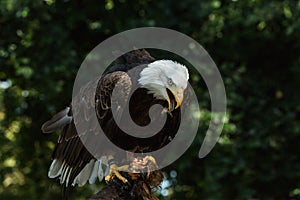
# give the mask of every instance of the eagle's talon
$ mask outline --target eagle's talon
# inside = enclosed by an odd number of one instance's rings
[[[154,157],[152,156],[147,156],[144,158],[144,162],[147,163],[147,164],[149,168],[149,164],[153,163],[151,164],[154,165],[155,168],[159,168],[158,167],[157,163]],[[150,169],[147,173],[146,178],[149,179],[151,172],[151,171]]]
[[[150,162],[156,167],[158,167],[157,163],[154,157],[152,156],[147,156],[143,159],[145,159],[146,163]]]
[[[129,183],[128,182],[128,180],[121,175],[119,171],[127,171],[129,166],[127,165],[121,166],[119,167],[115,164],[111,164],[110,166],[110,170],[109,174],[105,177],[105,181],[108,183],[113,179],[116,177],[116,178],[120,180],[125,184]]]

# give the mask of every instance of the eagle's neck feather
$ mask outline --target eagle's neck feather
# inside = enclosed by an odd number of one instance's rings
[[[149,94],[153,94],[153,96],[157,99],[164,99],[166,98],[162,95],[165,89],[165,86],[161,79],[162,72],[161,72],[160,68],[150,67],[148,66],[141,71],[139,80],[138,81],[141,87],[147,89]]]

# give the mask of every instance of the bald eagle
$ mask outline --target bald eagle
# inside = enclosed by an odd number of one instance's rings
[[[135,50],[120,57],[117,63],[97,79],[96,95],[92,98],[89,92],[90,88],[87,86],[83,87],[81,93],[89,101],[73,101],[71,105],[52,117],[49,121],[45,122],[42,126],[43,133],[49,133],[62,128],[62,130],[54,150],[52,157],[53,160],[48,173],[49,178],[60,178],[60,183],[66,187],[78,185],[81,186],[88,182],[92,185],[98,178],[100,182],[104,177],[108,181],[115,176],[124,182],[127,180],[118,173],[118,168],[116,163],[112,162],[114,155],[108,150],[101,153],[102,155],[100,159],[91,154],[82,143],[75,126],[73,115],[75,104],[85,104],[90,101],[94,101],[94,107],[98,121],[105,134],[110,141],[119,147],[130,152],[149,152],[154,151],[168,144],[175,136],[180,125],[181,107],[186,104],[188,92],[187,87],[189,76],[187,68],[183,65],[170,60],[156,60],[145,50]],[[157,104],[161,105],[161,109],[154,111],[162,113],[166,111],[167,115],[165,123],[161,130],[156,134],[150,137],[143,138],[130,135],[121,130],[116,123],[112,111],[112,105],[113,101],[111,98],[113,90],[117,86],[121,89],[122,97],[120,101],[114,102],[118,108],[124,106],[124,102],[128,102],[131,118],[138,126],[146,126],[150,121],[149,110],[153,105]],[[100,146],[102,141],[95,141],[95,147]],[[134,85],[138,86],[135,91],[131,91]],[[128,72],[133,69],[135,69],[133,74]],[[88,120],[88,117],[83,117],[82,120]]]

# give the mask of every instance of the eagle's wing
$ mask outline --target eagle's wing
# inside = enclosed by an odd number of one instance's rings
[[[72,102],[73,109],[68,107],[52,117],[53,118],[43,124],[42,129],[44,133],[52,132],[58,129],[63,128],[55,148],[52,156],[53,160],[49,170],[48,175],[51,178],[60,177],[60,183],[65,185],[67,187],[71,185],[84,185],[88,180],[90,184],[94,183],[97,178],[101,181],[106,172],[103,171],[107,168],[107,162],[106,155],[104,155],[98,160],[86,149],[81,140],[75,126],[73,117],[75,114],[82,120],[89,125],[88,130],[79,134],[85,134],[88,138],[90,134],[95,134],[96,126],[100,123],[101,127],[107,125],[104,123],[112,119],[111,108],[112,103],[118,104],[117,108],[122,107],[126,101],[131,89],[131,79],[125,72],[117,71],[98,78],[98,84],[94,82],[90,82],[83,87],[81,89],[79,93]],[[115,87],[124,98],[111,99],[111,95]],[[89,114],[92,108],[94,113],[96,108],[97,121],[93,121]],[[118,115],[123,110],[117,110]],[[101,146],[101,140],[96,144]],[[96,96],[92,95],[96,92]]]

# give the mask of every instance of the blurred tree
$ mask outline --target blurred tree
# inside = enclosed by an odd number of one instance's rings
[[[47,179],[47,172],[57,135],[45,136],[40,134],[40,125],[53,114],[69,103],[76,72],[87,53],[99,43],[113,34],[132,28],[144,26],[159,26],[178,30],[192,37],[205,47],[221,71],[227,92],[228,100],[228,118],[221,138],[212,152],[205,158],[200,160],[197,155],[210,119],[208,91],[199,76],[194,75],[191,80],[197,87],[202,111],[201,127],[194,143],[185,155],[172,165],[165,169],[167,178],[159,192],[166,199],[247,199],[251,198],[274,199],[285,199],[300,193],[300,159],[297,149],[300,144],[300,109],[298,88],[300,81],[300,20],[300,1],[293,0],[275,1],[251,0],[252,1],[224,0],[187,1],[116,0],[62,1],[48,0],[40,1],[0,0],[0,9],[0,147],[0,199],[50,199],[59,198],[61,192],[58,182]],[[83,198],[98,190],[98,186],[87,186],[77,189],[76,198]]]

